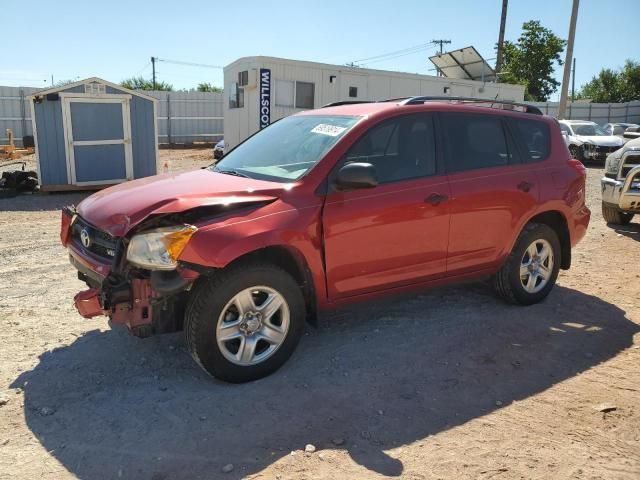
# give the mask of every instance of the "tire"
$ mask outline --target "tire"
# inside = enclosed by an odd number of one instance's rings
[[[545,224],[529,223],[521,232],[510,254],[494,278],[494,287],[499,295],[508,303],[524,305],[531,305],[542,301],[549,293],[555,284],[561,264],[561,246],[558,236],[554,230]],[[544,258],[544,248],[550,249],[550,261]],[[534,244],[540,256],[536,253],[532,258],[530,249]],[[523,269],[527,273],[521,275]],[[527,283],[526,287],[523,282]]]
[[[622,225],[628,225],[631,221],[634,215],[633,213],[625,213],[621,211],[615,207],[610,206],[602,202],[602,213],[603,217],[607,224]]]
[[[240,383],[255,380],[273,373],[292,355],[304,330],[305,318],[305,303],[301,287],[287,272],[271,264],[246,264],[236,266],[205,279],[195,286],[187,306],[184,327],[187,347],[195,361],[207,372],[218,379],[233,383]],[[283,305],[270,316],[268,310],[259,310],[266,305],[266,299],[278,300]],[[254,363],[249,362],[250,345],[254,345],[255,355],[251,356]],[[276,344],[275,336],[281,341]],[[224,337],[234,337],[228,340]]]

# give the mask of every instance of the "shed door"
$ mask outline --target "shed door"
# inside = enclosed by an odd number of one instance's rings
[[[76,98],[70,97],[63,100],[63,110],[65,118],[65,128],[68,148],[67,153],[68,168],[72,184],[77,185],[107,184],[125,181],[133,177],[129,104],[129,98]]]

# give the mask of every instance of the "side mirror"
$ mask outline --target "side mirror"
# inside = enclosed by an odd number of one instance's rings
[[[335,189],[340,191],[356,189],[372,188],[378,185],[376,170],[371,163],[355,162],[344,165],[338,172],[334,182]]]
[[[613,135],[620,135],[624,134],[624,128],[620,126],[615,126],[613,129]]]

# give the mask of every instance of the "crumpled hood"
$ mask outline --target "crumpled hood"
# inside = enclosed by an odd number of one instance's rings
[[[590,136],[576,135],[575,138],[579,141],[585,143],[589,143],[593,144],[597,146],[602,146],[609,147],[622,146],[624,142],[620,137],[614,136]]]
[[[78,214],[91,224],[115,237],[120,237],[151,215],[180,212],[201,206],[224,205],[274,201],[286,186],[282,184],[217,173],[202,169],[185,173],[160,175],[136,180],[111,187],[98,192],[83,200],[77,207]]]

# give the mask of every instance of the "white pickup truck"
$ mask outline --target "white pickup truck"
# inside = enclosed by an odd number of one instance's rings
[[[605,176],[601,179],[602,191],[602,213],[606,223],[627,225],[636,213],[640,213],[640,138],[628,141],[623,147],[608,155],[605,164]]]

